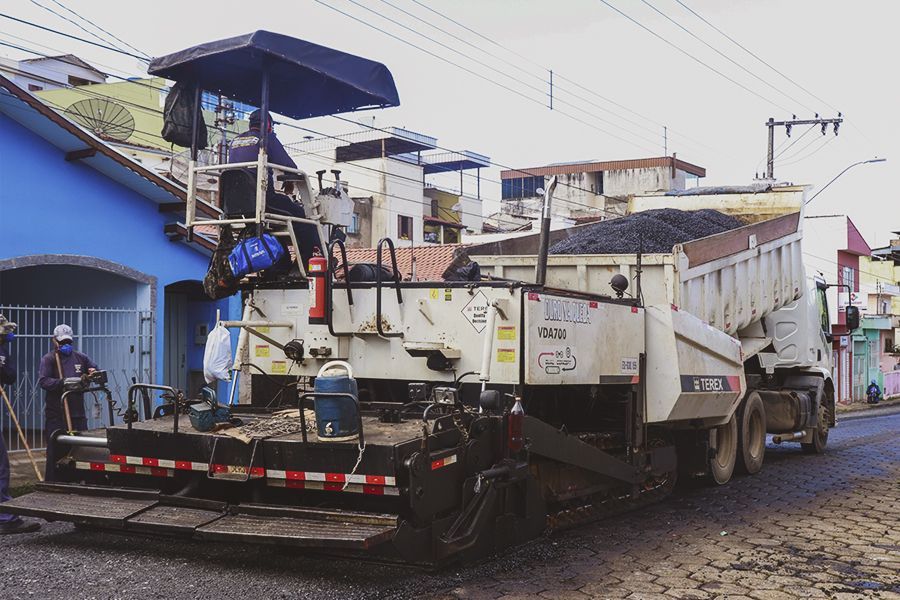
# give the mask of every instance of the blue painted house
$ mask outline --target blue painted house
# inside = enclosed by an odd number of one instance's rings
[[[189,244],[179,223],[184,217],[185,189],[123,155],[6,79],[0,78],[0,310],[19,324],[19,336],[12,346],[21,376],[11,391],[20,414],[30,428],[40,428],[38,415],[42,408],[41,392],[36,386],[36,359],[50,348],[50,334],[56,322],[69,322],[76,331],[76,345],[93,357],[102,368],[108,369],[120,399],[132,379],[170,384],[195,393],[202,383],[202,361],[206,331],[214,322],[218,310],[223,318],[240,319],[240,298],[234,297],[215,302],[204,295],[201,284],[214,243],[199,235]],[[98,405],[90,416],[102,420],[106,410]],[[203,210],[213,215],[216,209],[204,204]],[[6,414],[0,424],[6,429]]]

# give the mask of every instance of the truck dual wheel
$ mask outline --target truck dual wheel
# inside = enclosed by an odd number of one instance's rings
[[[803,450],[808,453],[820,454],[825,452],[828,440],[830,416],[829,412],[829,408],[820,403],[818,417],[818,421],[816,429],[813,434],[813,441],[810,443],[802,443],[801,445]]]
[[[739,470],[748,474],[755,474],[761,470],[764,461],[766,440],[766,425],[765,408],[762,400],[758,393],[752,391],[744,400],[737,413],[738,417],[738,454],[737,465]]]
[[[723,485],[729,481],[733,473],[737,461],[738,449],[738,428],[737,413],[735,413],[727,423],[710,430],[710,447],[712,451],[709,460],[709,470],[712,481],[719,485]]]

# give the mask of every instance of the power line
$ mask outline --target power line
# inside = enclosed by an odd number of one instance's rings
[[[50,13],[71,24],[92,37],[104,43],[110,43],[108,39],[103,38],[94,32],[89,30],[77,22],[68,17],[59,13],[51,8],[40,3],[35,0],[30,0],[32,4]],[[109,44],[120,50],[122,49],[113,44]]]
[[[544,106],[543,102],[535,99],[517,90],[440,55],[430,51],[405,39],[331,5],[327,4],[324,0],[313,0],[316,2],[357,22],[382,33],[394,39],[462,70],[494,85],[519,96],[533,103]],[[575,121],[626,143],[644,150],[648,150],[648,148],[595,125],[575,116],[560,110],[555,110],[555,112]],[[656,151],[652,148],[651,152]]]
[[[546,85],[550,84],[548,79],[533,72],[482,47],[472,43],[468,40],[445,29],[387,0],[381,0],[381,2],[390,6],[399,12],[412,18],[470,47],[475,50],[488,56]],[[621,114],[590,99],[569,90],[556,84],[552,87],[554,92],[561,92],[612,115],[653,135],[658,135],[659,131]],[[692,145],[708,147],[695,141]],[[544,73],[550,70],[539,66]],[[610,100],[600,96],[606,101],[615,104]],[[558,78],[563,78],[557,73],[553,73]]]
[[[792,165],[803,161],[818,153],[820,151],[832,141],[837,138],[834,136],[830,136],[825,139],[824,143],[823,143],[808,154],[804,156],[783,164],[781,166],[783,167]]]
[[[788,151],[791,147],[797,143],[813,130],[816,126],[811,124],[801,135],[794,138],[793,141],[780,151],[774,154],[774,159],[778,159],[781,155]]]
[[[770,99],[762,95],[700,59],[695,56],[622,11],[613,5],[607,0],[598,0],[602,3],[620,15],[686,56],[690,58],[694,61],[731,82],[747,92],[787,113],[793,112],[783,107]]]
[[[689,6],[681,0],[674,0],[679,4],[710,27],[754,58],[785,79],[812,97],[834,110],[837,111],[838,109],[797,82],[762,58],[722,30]]]
[[[444,48],[496,73],[539,93],[544,94],[545,90],[525,82],[493,66],[439,41],[419,31],[364,5],[357,0],[346,0],[349,2],[381,18]],[[557,101],[568,106],[597,120],[610,125],[652,144],[656,144],[657,140],[647,138],[642,135],[633,132],[614,122],[592,113],[570,102],[563,100]]]
[[[105,29],[92,20],[85,17],[79,13],[69,8],[58,0],[51,0],[53,3],[104,33],[129,48],[149,58],[149,55],[128,43],[109,31]]]
[[[535,61],[524,55],[501,44],[494,39],[481,33],[459,21],[425,4],[419,0],[411,0],[411,1],[434,14],[473,34],[479,38],[507,52],[544,71],[550,71],[547,67]],[[642,114],[623,104],[617,102],[559,73],[554,72],[554,76],[598,98],[660,127],[667,126],[652,118]],[[716,150],[710,146],[672,128],[668,128],[668,132],[711,150]]]
[[[52,33],[78,41],[97,47],[135,58],[144,62],[149,62],[147,58],[123,50],[115,47],[88,40],[84,38],[63,32],[3,13],[0,13],[1,17],[45,31]]]
[[[739,68],[778,93],[799,104],[811,112],[816,112],[816,111],[772,84],[712,45],[652,4],[647,0],[641,0],[647,6],[683,31]]]

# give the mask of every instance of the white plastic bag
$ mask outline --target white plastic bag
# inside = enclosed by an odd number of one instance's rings
[[[230,333],[225,326],[220,323],[208,334],[205,348],[203,364],[204,377],[207,383],[212,383],[217,380],[230,380],[230,367],[232,363],[231,342]]]

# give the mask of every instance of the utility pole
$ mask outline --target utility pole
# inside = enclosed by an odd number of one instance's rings
[[[217,145],[217,155],[218,163],[223,165],[227,160],[227,127],[234,124],[235,120],[235,112],[232,102],[225,102],[223,96],[219,94],[217,100],[215,112],[214,128],[218,129],[220,134],[220,139]]]
[[[784,126],[787,136],[791,136],[792,127],[798,125],[821,125],[822,135],[825,135],[828,125],[832,125],[835,137],[838,135],[839,126],[843,121],[840,111],[836,118],[820,118],[817,112],[814,119],[797,119],[795,114],[792,119],[783,121],[776,121],[771,116],[766,123],[768,130],[768,143],[767,162],[766,179],[774,179],[774,131],[775,127]]]
[[[667,147],[667,127],[663,125],[663,136],[664,148],[664,152],[663,156],[668,156]]]

